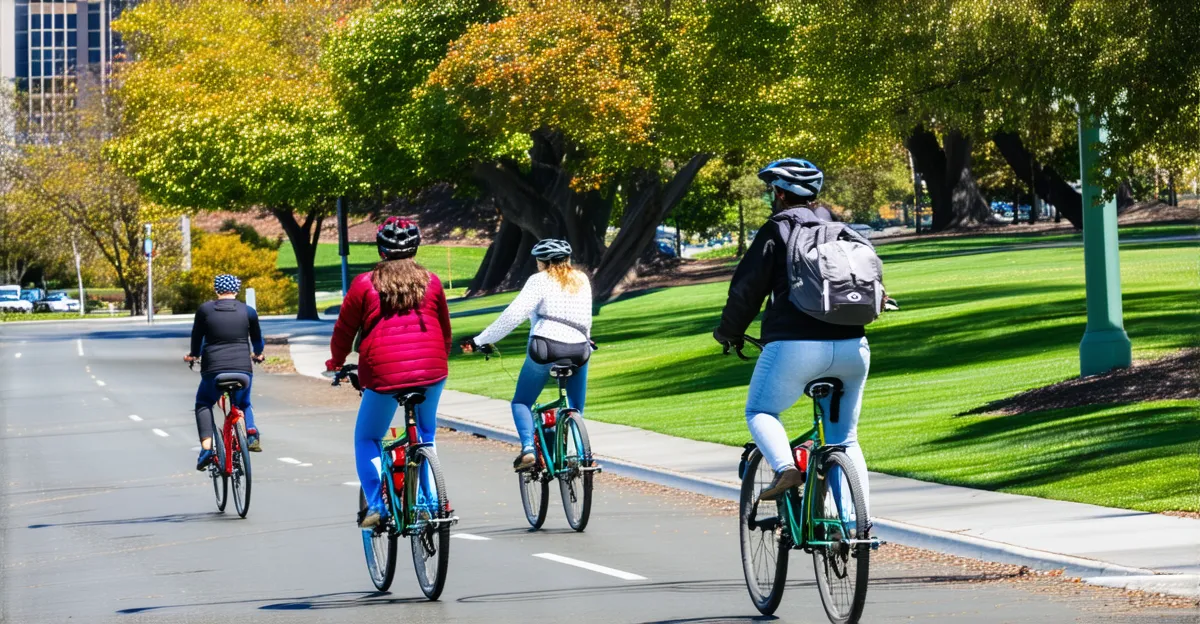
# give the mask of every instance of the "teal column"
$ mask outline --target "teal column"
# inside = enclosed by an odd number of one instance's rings
[[[1080,367],[1082,376],[1096,375],[1132,365],[1131,343],[1123,327],[1116,198],[1102,203],[1102,192],[1097,184],[1094,167],[1098,157],[1097,146],[1107,140],[1107,132],[1094,118],[1081,113],[1079,117],[1079,137],[1084,250],[1086,283],[1087,325],[1080,346]]]

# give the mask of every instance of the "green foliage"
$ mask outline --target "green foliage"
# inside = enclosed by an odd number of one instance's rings
[[[912,182],[911,175],[902,155],[897,153],[889,160],[874,165],[846,166],[827,176],[822,198],[855,222],[870,224],[880,218],[879,209],[884,206],[910,199],[912,195]]]
[[[192,270],[183,274],[175,291],[172,306],[174,312],[192,312],[202,303],[214,297],[213,280],[219,274],[233,274],[241,280],[243,289],[238,297],[244,300],[246,288],[255,288],[257,311],[261,314],[281,314],[294,310],[297,304],[297,285],[275,267],[279,258],[276,250],[255,247],[245,242],[237,234],[201,234],[196,231],[193,235]]]
[[[219,231],[236,233],[242,241],[255,249],[265,249],[274,251],[278,251],[282,243],[282,239],[271,239],[259,234],[257,230],[252,226],[247,224],[242,224],[231,218],[222,223]]]

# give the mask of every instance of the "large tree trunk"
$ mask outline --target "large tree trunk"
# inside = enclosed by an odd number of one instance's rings
[[[932,218],[931,231],[936,232],[973,223],[983,223],[991,220],[990,207],[978,188],[970,169],[972,143],[969,137],[956,130],[950,130],[944,138],[945,150],[939,144],[937,136],[922,125],[915,128],[906,141],[906,145],[913,157],[913,167],[922,176],[930,196]]]
[[[1082,228],[1082,199],[1079,193],[1065,181],[1055,169],[1035,162],[1031,153],[1026,149],[1020,136],[1015,132],[998,132],[992,135],[992,140],[1008,164],[1020,179],[1025,179],[1032,170],[1035,192],[1056,208],[1056,220],[1060,217],[1065,218],[1076,228]]]
[[[657,227],[684,196],[702,167],[711,158],[711,154],[697,154],[676,173],[664,188],[660,182],[657,175],[649,172],[637,172],[635,181],[631,186],[630,200],[624,215],[621,228],[612,244],[607,250],[593,277],[593,297],[596,302],[607,301],[620,293],[643,250],[654,240]]]
[[[1116,203],[1118,214],[1124,213],[1127,209],[1131,207],[1137,202],[1134,196],[1132,187],[1128,180],[1123,180],[1119,183],[1116,195]]]
[[[499,287],[508,271],[512,266],[519,250],[523,236],[522,229],[505,219],[501,223],[470,286],[467,296],[490,293]]]
[[[906,146],[912,155],[913,167],[921,177],[929,194],[932,214],[932,231],[939,231],[947,227],[952,218],[952,210],[946,177],[947,165],[946,156],[934,134],[922,126],[917,126],[906,140]]]
[[[291,243],[297,264],[298,304],[297,320],[319,320],[315,297],[316,290],[315,281],[315,255],[324,216],[317,208],[305,214],[304,222],[300,223],[296,218],[296,213],[290,208],[270,208],[271,213],[275,216]]]

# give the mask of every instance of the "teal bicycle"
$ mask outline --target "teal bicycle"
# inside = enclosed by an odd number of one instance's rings
[[[450,508],[445,482],[438,458],[431,443],[421,443],[418,438],[415,407],[425,400],[424,389],[410,389],[394,395],[403,408],[406,426],[399,434],[393,427],[391,437],[382,441],[380,458],[382,497],[389,512],[375,527],[361,530],[367,567],[374,585],[380,591],[387,591],[394,579],[398,537],[407,537],[411,540],[412,556],[417,578],[423,594],[430,600],[437,600],[443,591],[447,573],[451,527],[459,521]],[[362,393],[355,365],[346,365],[334,375],[332,385],[337,386],[346,378]],[[360,488],[358,520],[360,524],[369,510],[365,491]]]
[[[764,615],[772,615],[781,602],[787,576],[789,556],[792,550],[802,550],[812,556],[819,593],[827,615],[834,624],[857,623],[863,611],[869,578],[870,553],[882,543],[869,535],[871,526],[860,478],[843,446],[825,444],[824,417],[828,413],[831,422],[837,422],[842,382],[835,378],[823,378],[809,382],[804,393],[813,399],[813,427],[790,442],[797,466],[806,476],[803,486],[788,491],[775,501],[761,501],[758,496],[773,480],[774,472],[753,443],[746,445],[739,468],[741,480],[739,527],[743,567],[748,590],[757,609]],[[757,341],[747,337],[747,341],[761,347]]]
[[[539,529],[545,522],[549,496],[549,482],[557,478],[568,523],[575,530],[581,532],[585,530],[589,520],[593,494],[593,475],[601,471],[601,467],[595,463],[585,425],[579,410],[570,407],[566,394],[566,381],[576,370],[575,365],[557,364],[551,367],[550,375],[557,380],[559,395],[558,400],[533,406],[534,424],[535,465],[517,473],[525,516],[534,530]]]

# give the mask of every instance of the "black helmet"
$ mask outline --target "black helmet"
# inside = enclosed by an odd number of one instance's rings
[[[544,239],[535,244],[532,249],[531,253],[537,260],[545,262],[554,262],[569,259],[573,250],[567,241],[558,239]]]
[[[421,234],[415,222],[398,217],[389,217],[377,230],[376,242],[381,259],[388,260],[411,258],[416,254],[421,241]]]

